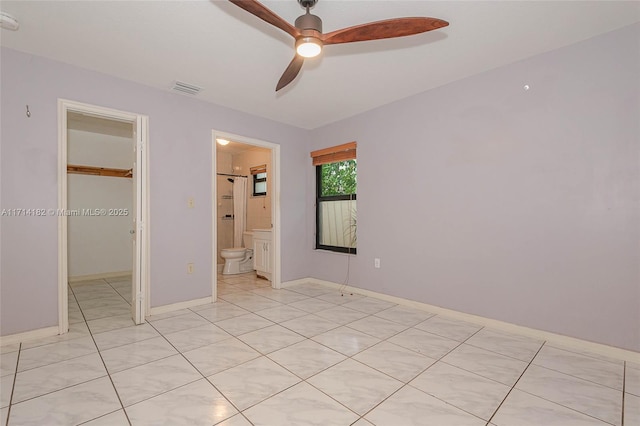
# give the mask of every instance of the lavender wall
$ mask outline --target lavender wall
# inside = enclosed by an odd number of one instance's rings
[[[150,115],[152,307],[210,295],[211,253],[211,128],[278,143],[282,145],[282,280],[291,280],[308,276],[343,283],[347,272],[347,256],[313,251],[313,176],[308,151],[357,139],[359,144],[358,255],[351,258],[350,283],[359,287],[527,326],[640,351],[640,80],[640,24],[460,81],[311,132],[8,49],[1,49],[1,139],[0,208],[55,208],[57,204],[57,98],[63,98]],[[0,335],[57,325],[57,218],[1,218]],[[184,274],[187,259],[197,265],[192,277]],[[187,197],[195,196],[196,210],[187,209]],[[382,258],[382,269],[373,269],[373,257]],[[29,104],[33,117],[25,117],[24,104]]]
[[[313,131],[311,150],[354,140],[358,141],[358,255],[352,258],[350,282],[354,286],[465,312],[633,350],[640,350],[640,25],[636,25],[460,81]],[[314,250],[311,256],[310,276],[343,283],[348,257]],[[313,229],[313,175],[307,175],[307,229]],[[373,269],[373,257],[381,257],[381,269]]]
[[[1,52],[1,135],[2,141],[1,176],[1,208],[57,208],[57,99],[63,98],[148,115],[150,119],[151,275],[151,306],[157,306],[205,297],[211,294],[212,225],[211,200],[211,130],[215,129],[281,144],[282,280],[291,280],[307,276],[308,247],[303,236],[306,232],[306,190],[305,181],[308,132],[203,102],[4,48]],[[4,335],[57,325],[57,219],[53,217],[2,217],[0,334]],[[186,262],[195,262],[195,274],[186,276]],[[188,197],[195,197],[196,209],[187,209]],[[30,106],[31,118],[25,116],[25,104]]]

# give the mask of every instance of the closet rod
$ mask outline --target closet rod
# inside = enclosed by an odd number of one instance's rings
[[[242,177],[246,178],[249,176],[241,175],[231,174],[221,173],[217,173],[217,175],[222,176],[238,177]]]
[[[67,172],[73,174],[81,174],[99,176],[121,177],[126,178],[132,178],[132,169],[124,169],[106,168],[91,166],[76,165],[68,164],[67,167]]]

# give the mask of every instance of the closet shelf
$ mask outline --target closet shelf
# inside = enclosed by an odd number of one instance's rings
[[[91,166],[77,165],[73,165],[69,164],[67,167],[67,172],[73,174],[81,174],[99,176],[119,177],[126,178],[132,178],[132,169],[125,169],[107,168]]]

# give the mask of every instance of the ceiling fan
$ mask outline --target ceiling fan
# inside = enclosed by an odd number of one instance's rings
[[[323,34],[322,29],[322,21],[318,16],[310,14],[309,10],[316,4],[318,0],[297,0],[302,7],[306,9],[306,13],[297,18],[294,26],[289,23],[256,0],[229,0],[230,2],[261,19],[291,35],[295,40],[296,54],[278,82],[275,90],[278,91],[286,86],[294,80],[302,67],[305,58],[315,57],[320,54],[324,45],[402,37],[438,29],[450,25],[446,21],[434,18],[422,17],[397,18],[373,22],[350,27]]]

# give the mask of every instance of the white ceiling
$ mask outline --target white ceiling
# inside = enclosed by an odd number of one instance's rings
[[[20,29],[16,32],[2,30],[1,45],[167,90],[178,80],[201,86],[205,90],[196,96],[203,100],[296,126],[311,129],[456,80],[570,44],[640,21],[640,1],[473,1],[321,0],[312,11],[323,19],[325,32],[370,21],[407,16],[430,16],[450,21],[450,27],[407,38],[328,46],[321,57],[307,61],[297,81],[276,94],[275,85],[293,56],[293,38],[224,0],[170,1],[1,1],[0,8],[19,19]],[[304,12],[294,0],[264,1],[271,9],[290,22]]]
[[[270,150],[266,148],[258,147],[251,145],[245,144],[231,140],[229,144],[225,145],[216,144],[217,152],[223,152],[232,155],[237,155],[249,151],[257,151],[270,152]]]
[[[133,123],[89,115],[69,111],[67,118],[67,128],[70,130],[77,130],[105,135],[113,136],[123,138],[129,138],[133,139],[134,133]]]

